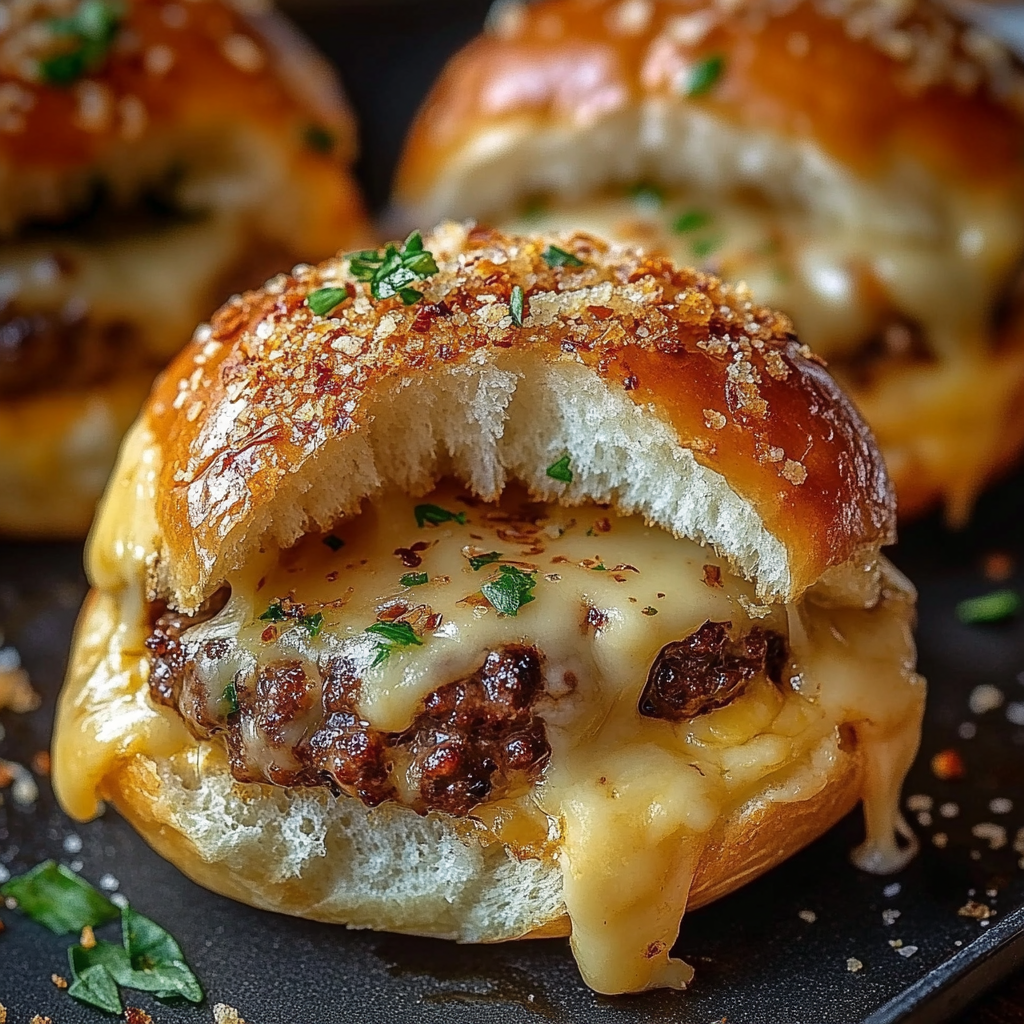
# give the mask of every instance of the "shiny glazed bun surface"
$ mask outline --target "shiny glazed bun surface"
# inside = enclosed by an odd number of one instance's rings
[[[687,985],[693,970],[670,954],[684,909],[720,897],[779,863],[863,800],[867,838],[854,857],[865,870],[895,870],[914,852],[898,813],[900,784],[917,748],[925,685],[913,668],[913,589],[878,552],[894,533],[893,495],[869,431],[784,318],[714,278],[585,234],[522,236],[449,223],[424,237],[299,268],[225,304],[166,372],[127,439],[88,548],[91,591],[79,625],[54,737],[54,785],[64,808],[83,819],[111,800],[158,850],[205,886],[256,905],[320,920],[478,942],[568,933],[586,983],[607,994]]]
[[[141,404],[154,374],[187,339],[194,325],[233,292],[257,285],[281,266],[364,241],[370,233],[349,168],[355,154],[354,125],[329,67],[274,13],[250,14],[219,0],[176,5],[147,0],[28,0],[5,5],[0,22],[0,325],[5,340],[0,369],[0,432],[12,433],[31,421],[35,455],[0,459],[0,477],[9,481],[10,500],[0,499],[0,532],[44,535],[84,533],[122,433]],[[88,452],[89,472],[75,470],[75,450]],[[58,409],[49,423],[42,409]]]
[[[396,219],[474,216],[516,230],[577,228],[615,237],[748,284],[757,299],[791,314],[802,339],[822,355],[864,412],[883,449],[907,516],[943,501],[952,520],[963,520],[982,484],[1015,456],[1024,437],[1024,344],[1018,282],[1024,251],[1023,87],[1020,63],[1000,44],[932,3],[671,3],[654,0],[548,0],[535,5],[509,5],[446,68],[412,128],[394,193]]]

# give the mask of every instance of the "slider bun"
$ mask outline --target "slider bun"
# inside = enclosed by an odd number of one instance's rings
[[[843,18],[808,0],[774,11],[761,3],[719,4],[667,0],[547,0],[509,6],[447,65],[411,128],[395,187],[398,209],[417,219],[506,216],[514,202],[539,193],[575,199],[614,182],[698,183],[717,192],[745,186],[765,191],[770,199],[893,230],[934,231],[964,188],[1018,198],[1024,176],[1020,109],[1024,109],[1024,76],[1009,54],[944,11],[922,0],[897,7],[871,3],[849,5]],[[689,97],[686,87],[693,67],[709,56],[721,58],[721,74],[707,92]]]
[[[325,789],[290,789],[234,782],[220,746],[196,743],[143,698],[125,699],[132,654],[119,651],[120,609],[115,599],[94,593],[89,597],[78,627],[66,694],[59,710],[58,735],[75,714],[69,694],[80,694],[74,705],[91,711],[120,748],[96,780],[97,792],[112,803],[154,849],[198,883],[218,893],[260,908],[327,922],[473,942],[568,935],[570,930],[562,899],[562,874],[554,849],[526,858],[510,856],[504,845],[482,827],[437,811],[423,816],[400,804],[386,803],[370,810],[353,798],[335,798]],[[795,801],[777,798],[781,781],[775,776],[710,833],[698,863],[687,907],[692,909],[714,901],[757,877],[813,841],[855,807],[863,788],[862,750],[834,749],[792,771],[809,777],[804,790],[814,794]],[[74,770],[92,773],[96,767],[84,746]],[[58,792],[65,807],[69,802],[57,774]]]
[[[44,82],[40,62],[67,48],[66,36],[46,30],[46,15],[67,16],[69,4],[46,0],[12,10],[1,33],[0,84],[5,96],[0,134],[0,237],[35,221],[61,222],[91,202],[98,181],[114,206],[130,207],[142,193],[179,174],[174,197],[188,208],[246,208],[282,237],[299,239],[306,251],[327,254],[366,230],[358,191],[345,170],[356,157],[355,126],[329,65],[277,14],[245,15],[232,3],[214,0],[171,6],[159,0],[132,0],[102,66],[64,87]],[[309,145],[310,130],[323,131],[321,146]],[[287,180],[303,187],[280,188]]]
[[[797,224],[781,245],[782,274],[747,253],[722,275],[755,281],[754,296],[793,315],[800,337],[824,357],[871,425],[899,495],[900,515],[913,515],[944,502],[950,521],[963,523],[981,487],[1017,457],[1024,443],[1024,294],[1019,284],[1024,250],[1024,70],[1004,46],[929,0],[829,4],[822,0],[783,4],[653,0],[545,0],[499,7],[487,30],[448,63],[413,124],[396,180],[392,218],[399,225],[456,216],[519,224],[528,203],[541,198],[554,223],[610,232],[609,220],[588,221],[594,206],[640,182],[680,191],[697,208],[739,201],[752,234],[756,225]],[[690,255],[687,238],[665,230],[643,234],[644,217],[618,209],[625,239]],[[720,74],[702,94],[687,95],[692,72],[705,60],[720,60]],[[919,349],[898,347],[909,331],[919,333]]]
[[[495,499],[509,478],[519,479],[537,498],[565,503],[610,502],[678,535],[711,544],[769,600],[794,600],[830,570],[855,580],[894,534],[894,502],[883,463],[862,420],[816,360],[794,340],[788,319],[752,304],[748,296],[708,276],[587,236],[518,238],[449,223],[424,240],[441,268],[423,284],[424,300],[406,307],[396,298],[370,303],[362,289],[327,317],[315,316],[304,300],[311,291],[344,282],[356,289],[345,258],[297,270],[226,304],[162,376],[127,444],[93,538],[94,583],[105,590],[124,586],[123,567],[107,561],[129,532],[148,557],[149,589],[181,610],[196,609],[232,572],[254,560],[267,545],[287,547],[308,531],[329,526],[390,485],[420,495],[444,475],[455,475],[482,498]],[[541,255],[550,243],[568,249],[586,265],[553,270]],[[575,471],[571,484],[552,480],[543,469],[567,452]],[[524,327],[513,325],[508,304],[515,284],[525,291]]]

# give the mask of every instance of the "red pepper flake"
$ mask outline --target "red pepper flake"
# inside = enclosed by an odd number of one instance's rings
[[[954,749],[948,749],[935,754],[932,758],[930,764],[932,772],[936,778],[945,781],[960,779],[966,775],[966,767],[960,754]]]
[[[607,518],[602,518],[594,522],[593,527],[594,531],[605,533],[610,532],[611,528],[612,528],[610,522]]]
[[[153,1024],[151,1016],[141,1008],[128,1006],[125,1010],[125,1018],[126,1024]]]
[[[992,582],[1005,582],[1013,576],[1016,568],[1014,559],[1009,553],[996,551],[988,554],[983,559],[983,572],[986,579]]]
[[[623,386],[626,391],[632,391],[637,389],[639,385],[638,378],[634,374],[630,374],[623,380]]]
[[[711,588],[722,588],[721,574],[721,570],[719,566],[708,564],[703,565],[703,581],[705,585]]]
[[[411,548],[400,548],[394,550],[393,554],[400,558],[404,566],[410,568],[416,568],[422,564],[422,558]]]
[[[261,640],[265,643],[269,643],[275,641],[278,636],[277,628],[273,625],[270,625],[265,628],[261,634]]]
[[[445,301],[439,303],[423,305],[419,308],[410,329],[418,333],[428,333],[432,328],[434,323],[438,318],[450,316],[452,311]]]
[[[597,319],[601,321],[607,320],[614,315],[614,310],[608,307],[599,305],[591,305],[586,308]]]
[[[410,610],[408,605],[400,601],[380,609],[377,615],[378,620],[385,622],[393,622],[407,614]]]
[[[13,772],[9,766],[4,762],[0,761],[0,789],[6,788],[12,784],[15,777]]]
[[[335,570],[330,571],[332,572],[327,573],[325,578],[327,582],[334,582],[337,580],[339,573]]]
[[[33,772],[38,775],[45,776],[49,776],[51,768],[51,760],[49,752],[45,750],[40,750],[35,753],[32,758],[31,765]]]
[[[426,632],[434,632],[441,624],[443,617],[441,613],[432,613],[425,621],[423,625],[423,630]]]

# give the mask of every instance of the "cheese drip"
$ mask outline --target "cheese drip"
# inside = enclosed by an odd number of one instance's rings
[[[838,727],[853,729],[863,762],[867,837],[857,862],[871,870],[898,869],[913,852],[896,844],[899,787],[917,746],[925,687],[914,671],[910,625],[913,597],[910,587],[888,568],[868,607],[816,604],[813,595],[796,605],[760,607],[752,584],[731,574],[726,563],[704,547],[605,508],[528,505],[524,495],[507,490],[499,507],[461,500],[457,487],[445,487],[418,501],[397,494],[383,497],[326,537],[312,536],[231,579],[232,599],[217,616],[183,634],[189,641],[227,640],[233,654],[208,669],[212,714],[232,671],[296,659],[313,674],[332,656],[345,655],[362,679],[358,711],[375,727],[395,733],[408,727],[427,693],[473,672],[488,653],[510,643],[535,646],[543,655],[547,695],[537,706],[551,746],[551,759],[534,789],[477,807],[472,816],[525,857],[557,848],[575,955],[588,985],[607,994],[686,986],[693,970],[670,956],[703,850],[728,818],[753,800],[800,802],[821,793],[828,772],[847,758]],[[782,687],[758,675],[728,706],[680,723],[642,717],[637,706],[651,666],[664,644],[687,637],[707,621],[731,622],[734,637],[760,626],[788,637],[792,660]],[[532,599],[514,615],[500,615],[481,594],[481,584],[497,577],[503,563],[533,576]],[[415,625],[422,645],[393,644],[379,665],[380,638],[366,627],[397,616]],[[429,504],[464,519],[417,526],[415,505]],[[323,615],[314,637],[303,617]],[[474,570],[470,559],[497,555]]]
[[[559,203],[541,207],[505,225],[515,231],[586,230],[668,255],[679,265],[708,266],[727,280],[745,280],[758,302],[787,312],[793,319],[802,340],[831,361],[855,355],[862,345],[896,319],[918,325],[931,354],[958,363],[991,346],[993,309],[1024,254],[1024,221],[1009,217],[1001,203],[965,202],[925,233],[896,225],[890,233],[837,222],[799,209],[775,207],[766,202],[678,189],[662,193],[640,189],[635,197],[608,195],[574,205]]]

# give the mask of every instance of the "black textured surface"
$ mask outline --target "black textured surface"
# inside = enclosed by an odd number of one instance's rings
[[[137,908],[174,931],[209,996],[202,1007],[162,1005],[142,994],[127,1001],[147,1008],[156,1021],[210,1021],[214,1001],[236,1006],[251,1024],[371,1022],[445,1024],[675,1021],[690,1024],[830,1024],[946,1021],[971,996],[1007,973],[1024,958],[1024,876],[1011,845],[1024,819],[1024,726],[1012,725],[1006,714],[1024,722],[1024,623],[968,628],[956,623],[955,601],[989,589],[980,572],[981,557],[996,548],[1024,557],[1022,476],[987,495],[970,531],[949,535],[935,519],[906,530],[895,559],[921,588],[921,668],[932,683],[923,750],[906,791],[935,797],[931,826],[914,825],[922,839],[922,854],[895,880],[874,879],[851,868],[846,857],[861,833],[854,815],[811,848],[736,895],[687,917],[677,951],[697,966],[697,982],[687,995],[666,992],[613,1000],[594,995],[582,985],[564,940],[468,948],[427,940],[346,931],[255,911],[200,890],[154,854],[114,812],[83,826],[61,815],[43,778],[38,804],[22,809],[9,800],[0,808],[0,865],[16,873],[51,855],[80,867],[93,882],[110,873]],[[406,122],[447,53],[477,30],[486,4],[476,0],[438,0],[430,5],[360,3],[306,7],[299,19],[317,43],[338,62],[363,123],[362,175],[374,206],[381,206]],[[0,628],[21,653],[45,705],[27,716],[5,715],[0,755],[24,762],[47,745],[73,621],[84,587],[77,545],[0,545]],[[0,911],[0,999],[15,1024],[41,1013],[59,1024],[84,1024],[105,1019],[53,987],[50,973],[66,973],[66,939],[59,939],[10,911]],[[927,769],[930,755],[954,746],[968,764],[966,780],[939,784]],[[1008,705],[974,717],[967,706],[971,689],[985,682],[1001,689]],[[956,914],[971,895],[998,911],[988,926]],[[1004,825],[1009,842],[997,851],[970,830],[983,821]],[[994,796],[1014,800],[1013,812],[995,816],[987,805]],[[911,957],[900,956],[889,940],[918,947]],[[955,801],[957,816],[941,818],[938,805]],[[964,721],[977,725],[974,739],[958,735]],[[883,924],[882,910],[901,911],[892,925]],[[944,850],[930,841],[937,831],[949,836]],[[81,852],[67,852],[69,836],[81,838]],[[846,968],[851,956],[864,964],[856,974]],[[900,892],[884,895],[894,880]]]

